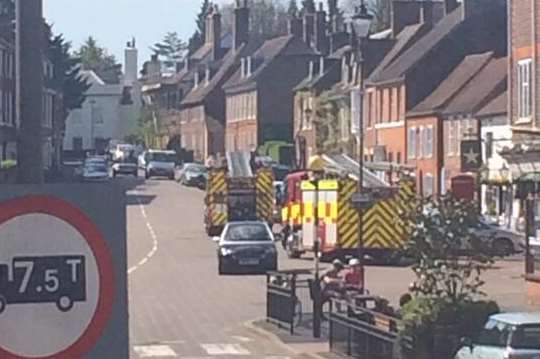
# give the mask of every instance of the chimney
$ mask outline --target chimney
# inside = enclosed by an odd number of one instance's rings
[[[457,0],[444,0],[445,14],[449,14],[450,13],[458,7],[459,5]]]
[[[462,18],[465,19],[475,16],[479,15],[486,14],[489,9],[493,9],[495,7],[501,7],[502,10],[506,4],[506,0],[462,0]]]
[[[405,1],[393,0],[392,3],[392,31],[394,36],[396,36],[407,26],[419,23],[421,19],[420,20],[422,2],[416,1]]]
[[[311,61],[309,63],[309,71],[308,76],[309,80],[313,79],[314,75],[314,63],[315,62]]]
[[[243,56],[241,59],[241,70],[240,68],[241,74],[241,78],[244,78],[246,75],[246,60]]]
[[[328,12],[330,23],[330,32],[336,32],[338,31],[338,27],[337,20],[339,13],[338,4],[338,0],[327,0],[328,6]]]
[[[214,5],[209,12],[206,18],[205,39],[205,43],[211,46],[211,54],[212,60],[218,60],[221,54],[221,16],[218,9],[217,5]]]
[[[135,46],[135,38],[132,42],[128,42],[125,50],[124,71],[125,72],[124,77],[124,86],[132,87],[137,80],[138,74],[137,76],[138,66],[138,51]]]
[[[151,61],[147,64],[147,76],[151,78],[156,78],[161,76],[161,63],[159,59],[157,54],[153,54],[151,57]]]
[[[302,37],[303,29],[302,21],[301,20],[297,15],[298,14],[292,14],[288,21],[288,33],[291,35],[298,37]]]
[[[422,23],[429,24],[433,24],[435,23],[434,4],[431,0],[426,0],[422,2],[420,12],[420,22]]]
[[[249,38],[249,9],[247,5],[247,0],[236,0],[236,7],[234,11],[233,26],[233,48],[236,50],[243,44],[248,42]]]
[[[322,76],[324,75],[325,67],[325,59],[322,55],[320,58],[319,69],[319,75]]]
[[[326,13],[323,9],[323,4],[319,2],[319,8],[315,15],[315,32],[314,36],[315,44],[315,49],[320,53],[326,55],[328,52],[328,40],[326,28],[327,27],[326,20]]]
[[[303,41],[307,44],[311,46],[313,39],[314,29],[315,17],[313,13],[306,12],[304,15],[303,22]]]

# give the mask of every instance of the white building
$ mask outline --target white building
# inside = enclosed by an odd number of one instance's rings
[[[138,69],[137,52],[134,41],[129,43],[125,53],[125,73],[119,84],[106,84],[94,71],[81,71],[83,75],[91,86],[86,94],[86,98],[81,108],[71,111],[66,122],[66,129],[63,144],[64,151],[80,154],[84,152],[103,152],[111,140],[123,140],[127,135],[132,134],[135,130],[141,106],[140,85],[137,78]]]

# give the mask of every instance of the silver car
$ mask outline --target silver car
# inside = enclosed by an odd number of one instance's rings
[[[491,316],[485,325],[478,339],[474,342],[468,339],[463,340],[464,345],[455,356],[455,359],[540,359],[540,312],[534,312],[530,313],[510,313],[498,314]]]

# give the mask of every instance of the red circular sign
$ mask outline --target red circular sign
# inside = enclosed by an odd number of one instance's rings
[[[58,198],[42,195],[32,195],[11,200],[0,203],[0,226],[10,220],[20,216],[32,214],[46,214],[65,221],[77,230],[87,242],[95,258],[98,268],[98,273],[100,278],[98,303],[94,314],[88,326],[79,339],[62,351],[45,357],[25,357],[7,351],[0,347],[0,358],[5,359],[70,359],[83,357],[96,343],[100,338],[112,311],[115,291],[114,278],[114,270],[111,257],[105,241],[101,233],[88,217],[80,210],[67,202]]]

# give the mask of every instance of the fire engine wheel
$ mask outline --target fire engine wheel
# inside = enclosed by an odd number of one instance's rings
[[[6,298],[4,296],[0,295],[0,314],[4,312],[6,308],[7,304]]]
[[[70,297],[68,296],[62,296],[60,297],[59,297],[56,303],[58,309],[63,312],[67,312],[71,310],[73,307],[74,303]]]

